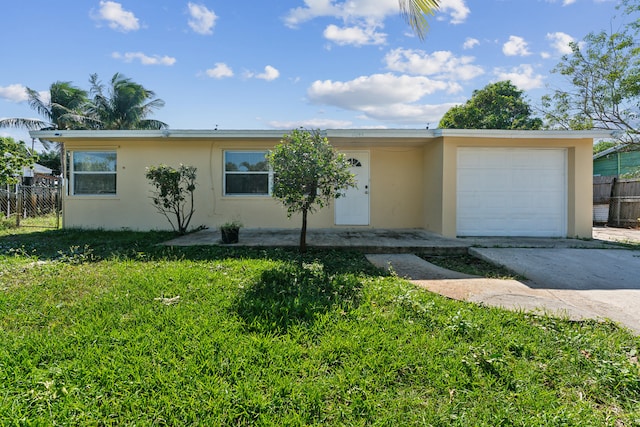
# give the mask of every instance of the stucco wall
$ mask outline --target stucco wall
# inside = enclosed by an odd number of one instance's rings
[[[577,139],[531,138],[477,138],[466,136],[442,136],[434,138],[406,140],[399,139],[382,141],[343,137],[331,142],[341,151],[368,151],[370,161],[370,228],[423,228],[450,237],[456,236],[456,188],[457,148],[462,147],[519,147],[566,148],[568,159],[567,191],[568,199],[567,232],[570,237],[590,237],[592,209],[592,138]],[[247,227],[299,228],[300,217],[287,218],[285,207],[270,197],[223,196],[223,152],[228,149],[243,150],[269,149],[279,142],[279,138],[267,139],[182,138],[102,139],[98,142],[75,138],[66,142],[66,150],[117,149],[117,194],[113,196],[66,196],[64,204],[64,227],[149,230],[170,228],[166,219],[154,209],[149,198],[151,187],[144,176],[146,167],[163,163],[176,167],[181,163],[195,166],[198,170],[195,212],[191,225],[214,227],[233,219],[240,220]],[[309,227],[320,228],[334,227],[334,206],[330,205],[310,217]]]
[[[93,142],[89,140],[76,140],[66,143],[66,150],[117,150],[117,194],[113,196],[66,196],[64,203],[64,226],[74,228],[130,229],[135,230],[170,229],[169,223],[151,204],[150,195],[151,187],[144,175],[146,167],[163,163],[175,167],[182,163],[197,167],[197,186],[195,194],[195,214],[191,222],[192,227],[204,225],[212,228],[232,219],[240,220],[246,227],[279,228],[300,228],[301,220],[297,214],[287,219],[286,209],[278,202],[270,197],[262,196],[223,196],[223,150],[267,150],[280,141],[238,141],[171,139],[129,140]],[[368,151],[370,158],[370,227],[401,228],[422,228],[423,205],[421,198],[425,191],[422,179],[422,147],[380,146],[353,146],[348,143],[336,145],[337,150]],[[317,228],[334,227],[333,204],[309,216],[309,226]]]
[[[454,237],[456,233],[456,194],[457,164],[456,151],[458,147],[517,147],[544,148],[566,148],[568,152],[567,189],[567,237],[573,237],[590,238],[592,234],[592,160],[592,151],[593,139],[589,138],[581,139],[546,139],[472,138],[450,137],[445,138],[442,157],[443,161],[443,213],[441,229],[441,234],[448,237]]]

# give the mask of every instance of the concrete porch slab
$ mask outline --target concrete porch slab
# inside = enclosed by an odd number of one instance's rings
[[[340,248],[356,250],[367,253],[389,253],[464,254],[471,247],[507,248],[613,248],[611,243],[600,240],[565,239],[559,238],[501,237],[446,238],[434,233],[420,229],[407,229],[333,228],[331,229],[308,229],[306,242],[309,248]],[[299,245],[300,229],[244,228],[240,230],[239,243],[227,246],[270,248],[268,247],[295,247]],[[171,246],[222,245],[219,229],[204,229],[163,243]]]

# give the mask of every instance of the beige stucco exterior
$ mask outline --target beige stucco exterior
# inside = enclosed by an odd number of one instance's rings
[[[567,174],[568,178],[567,235],[571,237],[591,237],[592,203],[592,154],[593,134],[577,132],[566,133],[434,130],[430,131],[356,130],[325,131],[330,141],[339,151],[367,152],[370,160],[370,224],[362,227],[379,228],[422,228],[450,237],[456,236],[456,150],[460,147],[517,147],[566,148],[568,155]],[[32,131],[34,137],[64,142],[66,151],[115,150],[117,154],[117,194],[109,196],[64,196],[64,227],[143,230],[170,229],[169,223],[152,205],[150,198],[151,187],[145,176],[145,167],[162,164],[173,166],[187,164],[197,167],[197,188],[195,194],[195,214],[190,225],[213,227],[234,219],[251,228],[297,228],[301,225],[298,217],[287,218],[285,207],[269,196],[224,196],[223,191],[223,154],[225,150],[268,150],[278,143],[285,131],[174,131],[170,133],[159,131]],[[310,228],[335,228],[333,205],[329,206],[310,216]]]

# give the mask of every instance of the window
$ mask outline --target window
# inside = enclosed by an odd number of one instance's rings
[[[224,181],[225,195],[270,195],[270,177],[271,173],[268,166],[266,151],[224,151]]]
[[[71,187],[73,195],[102,195],[107,194],[112,195],[116,194],[116,151],[77,151],[72,153],[71,160]]]

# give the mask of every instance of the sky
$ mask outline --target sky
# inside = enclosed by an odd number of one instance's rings
[[[625,22],[615,0],[441,0],[438,12],[428,18],[429,28],[424,41],[415,36],[399,13],[398,0],[117,0],[0,0],[2,21],[0,40],[4,41],[0,71],[0,117],[40,117],[26,104],[26,86],[39,92],[45,100],[54,81],[68,81],[88,91],[90,74],[96,73],[105,84],[118,72],[151,90],[166,104],[151,117],[166,122],[173,129],[289,129],[303,127],[310,129],[351,128],[436,128],[441,117],[452,106],[466,102],[474,91],[491,83],[508,79],[525,92],[528,102],[535,107],[543,95],[567,85],[563,77],[550,72],[569,51],[570,41],[580,42],[590,31],[618,31]],[[0,128],[0,135],[31,142],[27,131]]]

